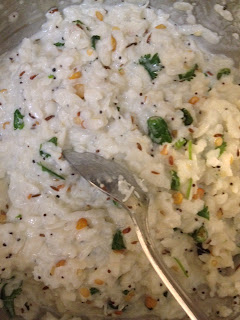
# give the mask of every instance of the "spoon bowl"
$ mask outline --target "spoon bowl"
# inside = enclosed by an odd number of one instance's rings
[[[133,222],[137,236],[144,252],[149,261],[167,288],[184,310],[191,320],[208,320],[209,318],[204,313],[197,302],[192,299],[182,287],[175,278],[164,262],[163,259],[157,250],[154,243],[151,238],[147,219],[148,205],[147,196],[138,185],[133,175],[128,170],[112,160],[108,160],[98,155],[87,152],[81,153],[69,150],[65,150],[63,154],[65,158],[80,174],[84,178],[92,185],[96,187],[120,203],[124,208],[128,210]],[[123,193],[120,187],[120,182],[123,181],[129,186],[130,191],[127,195]]]

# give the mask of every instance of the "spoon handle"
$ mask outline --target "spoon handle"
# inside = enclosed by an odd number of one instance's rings
[[[204,314],[203,310],[199,307],[197,302],[193,300],[182,287],[173,276],[161,257],[156,248],[151,238],[147,222],[147,206],[146,206],[139,202],[137,198],[133,194],[127,202],[123,203],[126,209],[131,212],[131,217],[135,226],[136,233],[143,250],[151,264],[167,288],[180,305],[184,310],[191,320],[208,320],[208,317]]]

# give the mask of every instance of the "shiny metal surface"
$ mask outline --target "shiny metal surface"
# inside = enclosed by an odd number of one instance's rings
[[[81,3],[81,0],[22,0],[0,0],[0,32],[1,38],[0,55],[18,45],[24,37],[28,37],[37,32],[42,24],[45,20],[45,14],[51,7],[58,7],[60,11],[68,5]],[[200,46],[206,48],[212,52],[225,54],[233,58],[237,66],[239,65],[240,47],[240,42],[232,36],[233,32],[239,34],[240,26],[240,4],[239,0],[227,0],[227,8],[233,13],[234,21],[232,22],[227,21],[220,17],[213,9],[214,4],[218,3],[222,4],[224,0],[185,0],[186,2],[195,3],[194,13],[196,17],[196,21],[206,27],[219,34],[221,38],[219,45],[212,45],[203,39],[194,37]],[[182,11],[177,11],[170,8],[175,1],[173,0],[149,0],[150,4],[157,8],[162,8],[169,13],[172,20],[179,24],[185,24],[186,14]],[[112,4],[121,2],[121,0],[106,0],[106,2]],[[148,0],[130,0],[133,2],[143,4]],[[88,2],[96,3],[102,3],[104,0],[88,0]],[[3,315],[0,310],[0,320],[7,320],[6,315]],[[145,320],[156,319],[156,316],[150,317],[148,316],[141,319]],[[211,305],[215,304],[217,299],[209,300]],[[89,319],[85,315],[82,319]],[[101,316],[94,318],[103,319]],[[217,319],[216,316],[210,319]],[[237,319],[232,316],[230,319]],[[143,240],[148,242],[148,239]],[[206,308],[206,303],[204,303]]]
[[[234,38],[233,34],[239,34],[240,28],[240,4],[239,0],[228,0],[224,2],[223,0],[186,0],[186,2],[195,4],[193,12],[196,18],[196,22],[213,31],[218,33],[222,40],[216,45],[208,42],[200,37],[194,37],[201,47],[208,49],[211,53],[221,53],[233,58],[237,66],[239,66],[240,46],[240,41]],[[0,54],[15,47],[24,37],[28,37],[39,30],[40,26],[45,20],[45,14],[51,7],[58,7],[60,11],[68,5],[81,3],[81,0],[7,0],[0,0],[0,31],[1,39]],[[172,9],[172,4],[176,1],[172,0],[150,0],[149,3],[156,8],[161,8],[170,14],[170,18],[175,22],[181,25],[186,23],[186,13],[182,11]],[[227,9],[233,14],[234,20],[228,21],[222,18],[213,8],[216,3],[224,3],[227,2]],[[116,4],[121,2],[121,0],[84,0],[90,3],[100,3],[104,2],[110,4]],[[148,0],[127,0],[130,2],[145,4]],[[11,19],[15,13],[16,19]]]
[[[130,214],[134,224],[136,233],[143,250],[146,256],[158,275],[172,295],[178,302],[184,310],[191,320],[208,320],[208,319],[203,310],[193,298],[189,296],[183,288],[174,277],[169,269],[165,264],[161,256],[158,252],[151,238],[147,221],[148,203],[147,196],[138,186],[133,176],[129,171],[118,164],[114,161],[106,159],[98,155],[86,152],[84,154],[69,150],[62,153],[64,156],[70,163],[88,182],[107,194],[121,203]],[[118,184],[119,178],[120,176],[132,186],[137,193],[136,196],[133,191],[127,202],[122,202],[125,196],[119,191]]]

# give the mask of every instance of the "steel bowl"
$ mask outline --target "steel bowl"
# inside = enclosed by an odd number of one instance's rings
[[[61,12],[67,6],[73,4],[80,4],[83,0],[0,0],[0,32],[1,38],[0,55],[12,49],[18,45],[23,38],[29,37],[40,29],[45,20],[45,14],[50,8],[57,7]],[[232,58],[237,66],[239,65],[240,49],[240,42],[231,35],[240,33],[240,4],[239,0],[227,0],[228,9],[233,13],[234,21],[226,21],[219,16],[214,9],[214,5],[221,0],[184,0],[194,5],[194,12],[197,22],[219,34],[221,39],[218,44],[212,44],[201,38],[196,39],[199,46],[213,53],[224,54]],[[150,0],[149,2],[153,7],[162,9],[170,14],[170,19],[176,23],[181,25],[185,23],[186,13],[172,9],[172,6],[175,0]],[[97,3],[119,4],[122,0],[84,0],[89,3]],[[149,315],[134,320],[160,320],[157,316],[150,317]],[[125,1],[141,5],[145,4],[147,0],[127,0]],[[8,320],[8,316],[0,309],[0,320]],[[105,319],[102,315],[92,317],[95,320],[97,319],[101,320]],[[227,320],[240,320],[240,317],[223,318]],[[80,315],[82,320],[91,319],[86,315]],[[216,303],[215,297],[213,300],[209,299],[208,303],[212,304]],[[21,319],[21,317],[17,317],[14,319]],[[121,319],[130,320],[126,318]]]

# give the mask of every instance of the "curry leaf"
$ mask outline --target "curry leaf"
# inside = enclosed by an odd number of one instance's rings
[[[126,249],[126,246],[125,246],[122,234],[120,230],[119,231],[118,229],[114,235],[112,243],[112,250],[121,250]]]
[[[183,119],[182,117],[184,125],[187,126],[191,125],[193,121],[193,119],[190,113],[187,109],[184,108],[180,110],[183,112]]]

